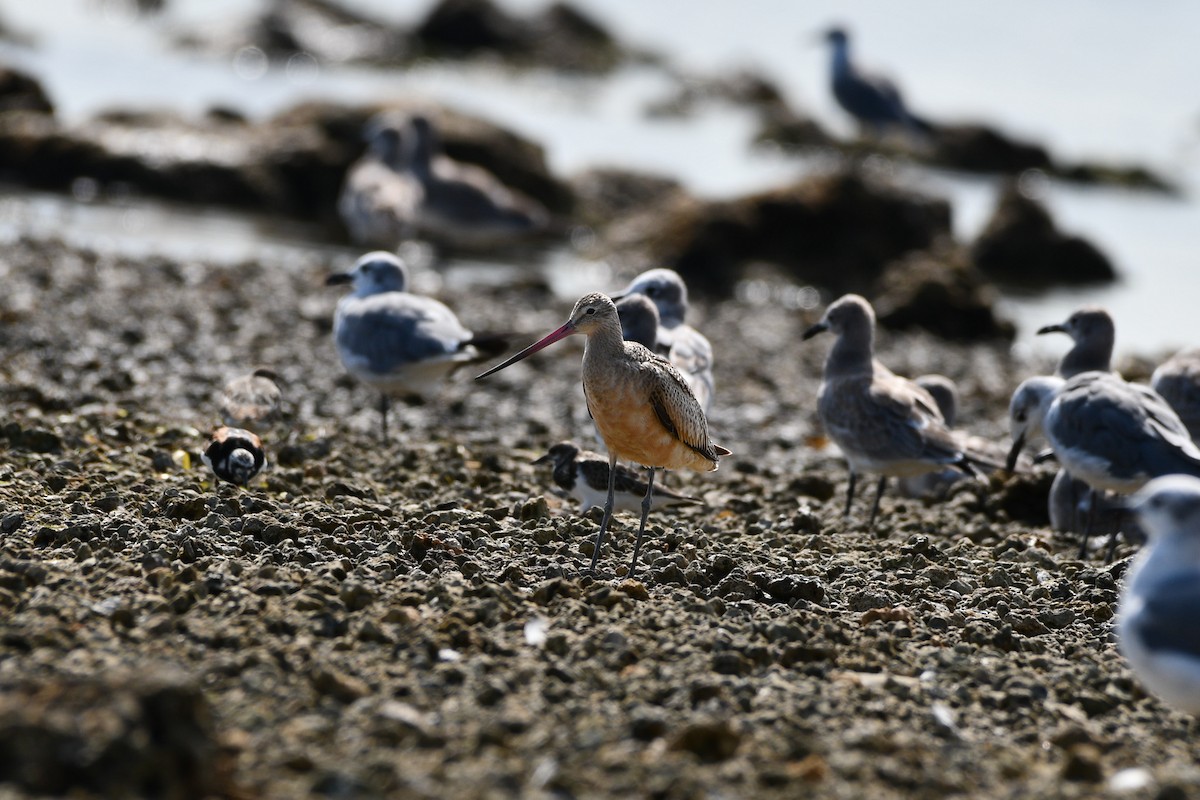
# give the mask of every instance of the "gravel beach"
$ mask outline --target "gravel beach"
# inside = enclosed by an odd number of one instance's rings
[[[846,466],[815,425],[815,399],[828,342],[798,339],[820,310],[790,310],[766,293],[696,306],[695,322],[716,345],[713,439],[734,451],[714,474],[669,474],[667,482],[707,503],[652,512],[639,581],[625,579],[637,519],[619,514],[596,577],[582,575],[599,522],[599,509],[582,518],[532,460],[562,438],[597,447],[579,386],[580,343],[562,344],[479,384],[464,369],[434,403],[396,408],[391,442],[380,444],[374,394],[345,376],[329,337],[337,291],[321,284],[339,265],[312,258],[222,265],[109,256],[26,238],[0,255],[0,693],[0,797],[337,797],[488,798],[1083,797],[1184,798],[1200,792],[1195,724],[1144,694],[1114,645],[1111,622],[1131,547],[1122,543],[1114,563],[1076,560],[1077,539],[1052,534],[1044,521],[1048,474],[963,482],[943,504],[886,496],[875,532],[865,530],[870,490],[843,524]],[[1034,367],[1013,362],[1004,344],[952,345],[929,336],[879,331],[879,357],[901,375],[942,372],[960,382],[963,427],[1004,443],[1007,395]],[[262,433],[271,466],[247,488],[216,487],[199,459],[225,381],[260,364],[277,370],[288,404],[288,424]],[[441,296],[472,330],[518,330],[517,347],[560,325],[571,307],[532,280],[522,286]]]

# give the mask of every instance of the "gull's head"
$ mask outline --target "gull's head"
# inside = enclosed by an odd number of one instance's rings
[[[686,286],[681,276],[673,270],[664,268],[657,268],[641,273],[621,292],[613,298],[618,300],[631,295],[644,295],[655,305],[662,324],[666,327],[673,327],[683,322],[688,308],[688,295]]]
[[[395,254],[384,251],[374,251],[359,258],[349,272],[330,275],[326,280],[326,285],[353,284],[353,296],[364,297],[385,292],[403,292],[407,289],[409,278],[407,265]]]
[[[1062,387],[1064,383],[1062,379],[1051,376],[1037,376],[1023,381],[1014,393],[1009,406],[1009,425],[1013,444],[1008,456],[1007,469],[1011,472],[1025,444],[1032,438],[1042,433],[1044,419],[1056,394]]]
[[[831,331],[839,337],[848,334],[865,332],[869,337],[872,332],[875,322],[874,312],[869,302],[864,298],[855,294],[846,294],[828,307],[820,322],[807,329],[802,335],[802,339],[808,339],[824,331]]]
[[[1074,342],[1099,340],[1106,337],[1110,340],[1115,336],[1115,325],[1111,316],[1105,309],[1098,307],[1084,307],[1071,314],[1066,321],[1062,323],[1044,326],[1037,331],[1038,335],[1055,332],[1067,333]]]
[[[615,303],[621,324],[623,337],[628,341],[636,342],[650,349],[654,349],[657,339],[659,323],[659,313],[655,305],[647,296],[640,294],[628,294]]]
[[[369,152],[377,159],[386,164],[394,166],[402,161],[402,145],[403,141],[400,128],[389,115],[378,115],[369,121],[364,130],[364,137],[367,142]]]
[[[848,44],[849,36],[845,29],[840,26],[832,26],[824,31],[820,37],[827,43],[837,48],[845,47]]]
[[[1200,538],[1200,479],[1188,475],[1174,474],[1153,479],[1131,497],[1127,507],[1133,511],[1152,539],[1181,535]]]

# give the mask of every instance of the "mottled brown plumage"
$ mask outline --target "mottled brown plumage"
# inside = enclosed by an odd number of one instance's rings
[[[478,377],[483,378],[567,336],[578,333],[588,336],[583,359],[583,386],[588,408],[609,452],[610,469],[620,457],[649,468],[648,488],[642,504],[642,516],[630,571],[633,575],[651,501],[655,470],[685,468],[701,471],[717,470],[719,458],[730,452],[710,440],[705,414],[681,373],[667,360],[637,343],[624,341],[616,307],[608,296],[593,292],[578,300],[567,323],[536,343]],[[593,569],[612,514],[614,489],[611,481],[604,516],[591,563]]]
[[[260,431],[280,421],[282,414],[282,394],[276,382],[277,376],[273,370],[264,367],[256,369],[252,373],[232,379],[225,386],[222,392],[220,403],[222,417],[225,424],[232,427]]]

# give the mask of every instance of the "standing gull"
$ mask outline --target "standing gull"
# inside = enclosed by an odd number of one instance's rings
[[[385,115],[379,115],[368,123],[365,133],[368,143],[367,152],[347,170],[338,202],[338,210],[352,242],[358,245],[394,249],[412,232],[412,214],[420,195],[420,187],[406,172],[402,135],[398,126]]]
[[[710,412],[714,391],[712,347],[707,338],[684,320],[688,309],[688,295],[686,286],[679,274],[672,269],[658,268],[641,273],[621,292],[613,297],[619,302],[630,296],[643,295],[653,302],[658,312],[658,327],[652,350],[667,356],[685,378],[706,414]]]
[[[849,517],[858,475],[865,472],[881,474],[868,526],[873,527],[887,478],[915,476],[952,466],[971,474],[971,458],[964,450],[959,436],[947,427],[933,398],[926,390],[890,371],[873,357],[874,311],[863,297],[849,294],[830,304],[821,321],[802,333],[805,340],[828,330],[838,336],[827,358],[818,399],[818,414],[827,432],[843,452],[851,471],[845,513]]]
[[[1133,497],[1130,506],[1149,535],[1149,543],[1128,571],[1118,608],[1116,630],[1121,650],[1143,684],[1171,706],[1192,715],[1200,714],[1200,480],[1189,476],[1173,475],[1154,479]]]
[[[327,285],[353,284],[353,292],[339,301],[334,318],[334,338],[338,354],[343,364],[352,375],[380,392],[381,436],[385,442],[388,437],[388,410],[391,396],[423,397],[432,393],[444,378],[462,366],[492,357],[505,349],[504,336],[473,334],[462,325],[452,311],[439,301],[407,292],[408,268],[395,254],[377,251],[361,256],[350,271],[328,276]]]
[[[1175,473],[1200,476],[1200,449],[1191,440],[1184,425],[1166,402],[1148,386],[1129,383],[1107,372],[1084,372],[1065,382],[1056,377],[1034,377],[1020,384],[1010,406],[1010,424],[1013,440],[1008,463],[1012,464],[1028,439],[1039,432],[1044,433],[1063,469],[1086,483],[1093,490],[1089,514],[1099,507],[1099,497],[1108,490],[1123,495],[1137,491],[1153,478]],[[1085,524],[1080,556],[1085,554],[1090,525]]]
[[[657,308],[646,296],[638,294],[624,296],[616,301],[616,305],[624,339],[641,344],[652,351],[656,349],[660,318]]]
[[[581,448],[570,442],[561,442],[550,447],[547,454],[535,460],[534,464],[553,463],[552,478],[557,486],[581,502],[580,512],[585,513],[594,506],[601,505],[606,501],[610,467],[608,457]],[[614,509],[635,512],[639,509],[641,500],[647,492],[647,482],[634,471],[618,463],[616,467]],[[699,500],[676,492],[668,487],[660,485],[653,497],[654,504],[701,504]]]
[[[624,340],[615,303],[602,293],[591,293],[579,299],[564,325],[497,366],[476,377],[480,380],[572,334],[587,336],[582,365],[582,383],[588,409],[609,453],[609,475],[604,513],[589,569],[593,572],[613,513],[617,459],[627,459],[648,468],[647,490],[641,505],[641,517],[629,572],[633,578],[652,500],[655,470],[687,468],[699,471],[715,471],[720,458],[731,452],[711,441],[704,412],[680,372],[670,362],[639,344]]]
[[[844,29],[835,27],[825,33],[824,38],[831,48],[831,89],[838,104],[858,122],[862,130],[878,135],[889,129],[895,128],[922,135],[929,135],[934,129],[928,122],[909,111],[896,86],[885,77],[864,71],[855,64],[850,54],[850,37]]]
[[[1158,367],[1154,372],[1151,379],[1151,385],[1172,407],[1181,418],[1194,441],[1200,440],[1200,347],[1181,351]]]

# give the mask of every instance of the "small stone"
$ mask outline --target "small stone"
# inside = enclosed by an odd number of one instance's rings
[[[690,752],[706,763],[721,762],[731,757],[737,752],[741,739],[740,734],[732,728],[729,722],[725,720],[693,722],[680,730],[671,738],[669,749]]]

